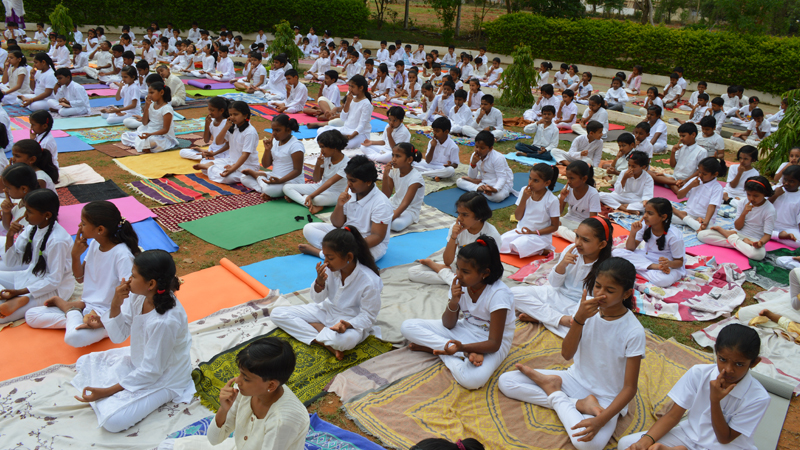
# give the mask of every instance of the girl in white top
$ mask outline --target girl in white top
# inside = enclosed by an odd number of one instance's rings
[[[389,199],[394,211],[391,230],[398,232],[404,230],[413,223],[418,223],[425,193],[425,183],[421,174],[412,166],[412,162],[419,162],[423,155],[409,142],[396,144],[393,150],[391,162],[385,166],[382,191]],[[390,169],[387,175],[387,168]]]
[[[494,58],[492,61],[492,66],[487,72],[485,77],[481,80],[480,85],[486,87],[498,87],[502,80],[503,69],[500,66],[501,61],[500,58]]]
[[[272,119],[272,138],[264,138],[264,151],[260,166],[265,167],[273,167],[271,172],[263,172],[256,169],[243,169],[241,183],[253,190],[261,192],[264,199],[277,198],[285,195],[283,189],[288,184],[304,184],[303,165],[305,148],[302,142],[291,134],[299,130],[299,126],[296,120],[284,114],[280,114]]]
[[[263,56],[258,51],[253,51],[248,54],[248,64],[243,73],[245,76],[236,80],[233,84],[236,90],[246,91],[249,87],[257,87],[263,85],[267,78],[267,72],[262,63]]]
[[[772,235],[772,239],[790,247],[795,248],[800,247],[800,229],[797,228],[800,223],[800,191],[797,190],[800,185],[800,166],[790,166],[784,172],[782,185],[775,188],[775,193],[769,198],[775,208],[776,212],[775,227]]]
[[[562,189],[558,198],[559,202],[559,211],[563,211],[565,206],[568,206],[568,211],[560,220],[560,225],[554,234],[570,242],[575,242],[576,238],[575,232],[581,223],[587,218],[596,216],[601,210],[600,195],[595,187],[595,182],[592,169],[585,161],[574,161],[567,166],[566,171],[567,185]]]
[[[599,122],[603,126],[602,139],[606,139],[609,127],[608,114],[606,108],[606,103],[604,98],[599,95],[594,95],[589,98],[588,106],[590,107],[584,113],[580,122],[574,124],[571,128],[576,134],[583,135],[587,134],[586,126],[591,121]]]
[[[115,290],[120,281],[130,276],[134,258],[140,251],[138,244],[138,237],[130,222],[124,219],[116,206],[109,201],[97,201],[86,204],[81,213],[81,221],[71,255],[71,266],[76,281],[83,283],[84,287],[80,302],[67,302],[64,297],[55,296],[45,301],[44,306],[32,308],[26,314],[26,321],[32,328],[44,328],[65,329],[65,343],[73,347],[79,348],[98,342],[108,336],[107,332],[100,321],[100,317],[110,309]],[[81,255],[88,251],[85,260],[81,263]]]
[[[577,93],[578,87],[582,80],[581,81],[582,76],[578,72],[578,67],[574,64],[569,66],[568,71],[568,75],[565,79],[565,83],[568,89],[572,90],[573,92]]]
[[[651,106],[658,106],[663,109],[664,107],[663,101],[661,99],[658,95],[658,90],[656,86],[652,86],[647,89],[645,101],[643,105],[638,111],[643,115],[647,115],[648,111]]]
[[[204,77],[209,78],[214,75],[217,63],[217,59],[218,55],[211,45],[209,45],[202,49],[203,54],[202,63],[202,70],[192,70],[186,69],[183,71],[189,72],[192,76],[200,78]],[[190,67],[194,67],[193,63]]]
[[[627,157],[627,169],[617,177],[613,192],[600,193],[599,197],[602,204],[619,211],[638,214],[645,210],[644,204],[651,200],[654,194],[654,182],[647,170],[651,159],[641,151],[632,151]]]
[[[457,274],[451,285],[448,301],[440,320],[409,319],[403,322],[401,330],[405,338],[410,341],[409,349],[431,353],[440,357],[455,379],[463,387],[471,390],[483,387],[509,353],[515,329],[514,302],[512,293],[502,280],[503,268],[495,239],[482,234],[479,238],[459,250],[457,262]]]
[[[320,57],[316,59],[310,69],[304,73],[304,78],[307,80],[315,80],[315,79],[320,81],[324,80],[325,74],[331,67],[328,50],[326,49],[320,49]]]
[[[635,65],[632,70],[631,74],[628,78],[628,83],[625,92],[629,94],[637,96],[640,92],[641,83],[642,79],[643,67],[640,65]]]
[[[85,42],[86,46],[86,52],[89,54],[93,53],[98,47],[99,43],[94,29],[89,29],[87,33],[87,38]]]
[[[377,101],[381,102],[388,99],[394,95],[394,89],[395,85],[393,80],[389,75],[389,70],[387,64],[381,64],[378,68],[378,76],[374,82],[370,89],[373,98]]]
[[[249,122],[251,112],[247,103],[236,101],[228,108],[229,116],[225,126],[224,138],[227,142],[223,146],[223,151],[227,152],[226,158],[216,158],[212,160],[207,160],[193,166],[194,170],[202,170],[213,181],[228,184],[240,183],[243,177],[242,171],[247,169],[258,170],[259,166],[258,148],[259,139],[257,130]],[[217,135],[216,143],[221,143],[221,136]]]
[[[547,105],[552,105],[557,111],[561,103],[562,97],[555,97],[553,86],[549,84],[546,84],[540,87],[540,95],[536,103],[532,107],[531,109],[527,110],[523,113],[523,118],[528,121],[535,122],[541,118],[541,112],[543,107]]]
[[[33,93],[19,97],[21,101],[20,105],[34,111],[50,109],[47,101],[53,98],[53,93],[57,80],[54,74],[55,68],[51,58],[45,53],[38,53],[34,58],[34,69],[32,72],[34,79]]]
[[[538,163],[530,170],[529,182],[517,200],[516,205],[515,216],[518,222],[516,228],[503,234],[500,252],[505,253],[517,254],[522,258],[540,254],[549,254],[554,248],[552,244],[552,234],[559,229],[560,219],[559,201],[552,193],[558,174],[551,166],[544,163]]]
[[[127,119],[142,115],[142,109],[140,99],[140,88],[134,83],[137,79],[137,73],[135,67],[128,67],[122,71],[122,82],[117,89],[116,100],[122,100],[122,107],[112,106],[101,109],[101,116],[106,120],[109,125],[116,125],[122,123]]]
[[[369,88],[366,79],[360,75],[354,75],[348,83],[349,89],[343,109],[341,114],[344,124],[340,126],[328,125],[319,129],[317,135],[318,137],[322,132],[337,128],[348,140],[347,149],[357,149],[364,140],[368,139],[372,129],[370,123],[373,111],[372,98],[368,90]]]
[[[612,81],[611,89],[606,92],[604,99],[608,106],[608,110],[623,112],[625,105],[629,99],[624,88],[622,88],[622,80],[616,76]]]
[[[196,161],[211,162],[217,158],[226,159],[228,146],[225,137],[226,132],[229,127],[227,120],[229,116],[228,109],[228,100],[222,97],[212,97],[208,103],[208,114],[205,121],[203,136],[203,141],[211,144],[206,150],[190,148],[186,149],[181,149],[179,154],[183,158]]]
[[[520,286],[512,288],[516,309],[519,313],[519,320],[525,322],[541,323],[548,329],[560,337],[565,337],[572,323],[572,316],[577,312],[582,293],[587,287],[592,285],[600,264],[611,256],[613,239],[613,230],[611,222],[604,218],[595,216],[583,220],[575,232],[577,238],[575,244],[568,246],[561,254],[558,263],[547,276],[548,285],[538,286]]]
[[[549,79],[550,73],[549,71],[553,68],[552,63],[544,61],[540,64],[539,71],[539,79],[537,83],[538,87],[541,89],[544,85],[549,84]]]
[[[388,126],[384,129],[381,140],[376,141],[370,140],[365,140],[362,144],[361,151],[371,160],[377,163],[387,164],[392,162],[393,150],[398,144],[405,143],[409,143],[411,139],[411,133],[403,123],[405,112],[400,106],[392,106],[387,112],[387,118]],[[419,159],[415,158],[415,162],[421,160],[421,154]]]
[[[562,63],[558,72],[555,72],[553,81],[553,85],[555,89],[565,90],[567,87],[565,80],[568,75],[567,71],[569,67],[566,63]]]
[[[495,139],[491,132],[481,131],[475,136],[475,150],[470,159],[470,166],[467,175],[456,180],[457,187],[465,191],[475,191],[480,192],[493,202],[502,202],[512,194],[517,195],[513,188],[513,174],[504,155],[493,149]]]
[[[443,284],[448,286],[452,284],[457,269],[455,259],[457,251],[463,247],[474,242],[482,235],[489,236],[497,242],[501,241],[501,236],[494,226],[486,221],[492,216],[492,211],[489,207],[488,200],[478,192],[467,192],[460,196],[456,202],[457,220],[449,229],[447,243],[442,256],[443,263],[437,262],[432,259],[419,259],[419,265],[415,265],[409,268],[408,275],[410,281],[424,284],[435,285]]]
[[[698,233],[698,238],[702,243],[736,249],[750,259],[763,260],[766,255],[765,245],[772,237],[776,215],[774,205],[767,200],[775,193],[768,181],[763,176],[756,176],[747,180],[745,186],[747,201],[739,202],[737,209],[737,218],[734,224],[736,231],[726,230],[718,226],[714,226]]]
[[[113,343],[121,343],[130,337],[130,346],[92,353],[79,358],[75,367],[77,374],[72,383],[81,395],[74,396],[78,401],[91,404],[98,418],[98,425],[110,432],[118,432],[128,429],[167,402],[188,403],[196,391],[191,376],[191,340],[186,312],[173,293],[180,287],[173,258],[164,250],[151,250],[140,253],[135,257],[130,278],[122,281],[116,289],[109,310],[101,316],[101,321]]]
[[[481,84],[477,79],[471,79],[469,82],[469,89],[468,93],[467,104],[472,111],[476,111],[480,108],[481,104],[481,98],[483,97],[484,93],[480,90]]]
[[[207,436],[194,436],[166,440],[157,448],[164,450],[303,450],[310,423],[306,408],[286,384],[295,369],[296,359],[293,349],[287,341],[272,337],[267,337],[253,342],[237,353],[238,376],[230,379],[220,391],[220,407],[214,419],[209,425]]]
[[[395,91],[395,96],[389,100],[392,103],[400,105],[409,105],[418,104],[421,97],[421,85],[418,79],[418,73],[415,69],[408,72],[408,73],[406,82],[402,89]]]
[[[754,435],[770,404],[770,396],[764,387],[749,372],[762,360],[759,356],[761,341],[757,330],[735,322],[722,328],[715,342],[716,364],[695,365],[688,370],[667,395],[674,403],[666,414],[660,417],[648,431],[629,435],[620,439],[617,448],[621,450],[645,450],[659,444],[658,449],[683,448],[692,450],[725,448],[738,449],[755,449]]]
[[[557,109],[556,119],[552,122],[560,129],[571,130],[577,119],[577,105],[574,99],[575,93],[570,89],[565,89],[562,94],[562,101]]]
[[[309,208],[309,212],[313,214],[319,213],[324,207],[336,205],[338,198],[347,188],[347,179],[344,171],[349,159],[342,151],[348,143],[338,130],[330,130],[320,135],[317,139],[320,149],[320,155],[317,159],[313,175],[313,183],[307,184],[286,184],[283,189],[285,196],[292,200]]]
[[[317,276],[311,288],[311,297],[314,303],[298,306],[277,307],[272,311],[270,318],[279,327],[298,340],[308,345],[315,343],[323,346],[336,356],[337,360],[342,360],[346,351],[354,348],[371,334],[380,337],[380,328],[375,324],[381,307],[381,292],[383,287],[378,268],[365,240],[354,225],[328,231],[321,243],[324,262],[317,264]],[[316,328],[311,324],[322,324],[322,329]]]
[[[790,149],[789,156],[789,161],[781,164],[778,169],[773,178],[773,181],[777,184],[781,184],[785,182],[783,176],[786,170],[790,167],[796,165],[800,165],[800,147],[794,147]]]
[[[2,105],[15,105],[20,103],[19,95],[26,96],[32,92],[30,87],[29,76],[29,69],[25,56],[19,51],[11,51],[6,60],[0,90],[3,94],[2,101]]]
[[[37,141],[43,150],[48,150],[52,159],[53,165],[59,169],[58,156],[58,152],[57,145],[53,136],[52,131],[54,124],[54,120],[51,114],[47,111],[40,110],[33,113],[29,116],[29,122],[31,126],[30,133],[31,138]]]
[[[681,279],[685,274],[685,248],[682,233],[675,227],[671,227],[672,216],[672,205],[669,200],[658,197],[650,200],[645,207],[643,219],[633,223],[624,249],[617,249],[613,251],[613,255],[630,261],[636,267],[637,273],[655,286],[664,287],[670,286]],[[643,249],[637,249],[643,240],[645,244]]]
[[[717,181],[717,177],[725,173],[726,166],[722,164],[715,158],[707,157],[701,161],[698,167],[698,175],[686,182],[676,195],[679,198],[687,198],[685,210],[681,211],[677,208],[673,208],[673,214],[672,223],[678,225],[685,225],[697,231],[703,231],[712,226],[716,217],[717,208],[723,204],[723,188]]]
[[[25,196],[27,226],[20,225],[19,219],[11,223],[6,238],[5,253],[3,260],[8,267],[23,266],[19,271],[0,271],[0,283],[4,288],[0,293],[0,323],[9,323],[25,317],[25,313],[32,308],[44,305],[45,301],[53,296],[68,298],[72,295],[75,284],[69,256],[72,240],[67,231],[57,222],[59,209],[59,199],[56,193],[47,189],[36,189]]]
[[[5,196],[4,200],[0,204],[0,214],[3,226],[0,230],[0,235],[6,235],[12,223],[17,222],[23,226],[28,225],[25,215],[25,210],[24,197],[33,190],[40,189],[39,182],[34,169],[29,165],[21,163],[15,163],[6,167],[2,173],[5,187],[3,191]],[[8,266],[5,261],[0,261],[0,270],[11,271],[20,270],[24,269],[24,266]]]
[[[174,111],[170,103],[171,99],[171,90],[159,81],[150,85],[149,92],[143,109],[142,124],[136,131],[123,133],[121,141],[124,145],[135,148],[139,153],[156,153],[174,148],[178,143],[174,129]]]
[[[36,176],[39,181],[40,187],[46,189],[56,192],[55,185],[59,180],[59,169],[53,164],[53,159],[49,150],[44,148],[36,141],[32,139],[26,139],[15,142],[12,148],[12,163],[23,163],[32,167],[36,172]]]
[[[219,48],[218,56],[215,70],[209,74],[204,74],[207,78],[218,81],[229,81],[235,79],[235,71],[233,61],[228,56],[228,47],[222,44]]]
[[[562,357],[575,360],[567,370],[535,370],[524,364],[515,364],[518,370],[501,375],[498,384],[500,391],[511,398],[555,410],[573,445],[580,449],[601,450],[607,445],[616,427],[618,418],[627,414],[627,406],[636,395],[641,361],[645,354],[646,339],[644,329],[633,313],[633,296],[636,271],[632,264],[624,259],[612,257],[602,262],[586,284],[592,287],[593,298],[587,298],[587,290],[583,291],[582,298],[562,345]]]
[[[739,202],[746,198],[746,193],[744,187],[745,181],[752,177],[759,176],[758,170],[753,167],[753,163],[758,161],[758,150],[755,146],[745,145],[738,150],[737,155],[737,159],[740,164],[733,165],[728,170],[727,183],[724,189],[723,199],[726,204],[730,203],[732,206],[737,207]]]

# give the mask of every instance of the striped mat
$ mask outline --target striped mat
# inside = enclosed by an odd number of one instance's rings
[[[172,205],[178,203],[188,202],[200,199],[234,195],[249,192],[248,188],[239,183],[231,185],[222,184],[211,181],[204,174],[187,174],[185,175],[177,175],[164,178],[140,180],[127,184],[136,192],[162,205]]]

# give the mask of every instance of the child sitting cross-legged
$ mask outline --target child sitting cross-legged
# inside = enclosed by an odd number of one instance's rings
[[[674,169],[672,174],[659,174],[651,171],[650,174],[656,183],[665,185],[676,193],[684,186],[686,182],[697,174],[698,163],[707,157],[707,151],[696,144],[695,139],[697,135],[697,130],[694,124],[685,123],[678,128],[680,139],[680,144],[676,144],[672,149],[670,154],[669,165]]]
[[[585,161],[574,161],[567,166],[566,171],[567,185],[561,191],[559,197],[559,211],[564,211],[564,207],[568,206],[568,211],[560,220],[560,225],[554,234],[570,242],[575,242],[576,238],[575,232],[581,223],[587,218],[596,216],[601,210],[600,195],[595,187],[595,182],[592,168]]]
[[[795,248],[800,247],[800,229],[798,229],[798,217],[800,217],[800,191],[797,190],[800,185],[800,166],[793,165],[786,168],[783,172],[783,184],[776,187],[773,195],[769,198],[775,207],[776,211],[775,227],[772,235],[772,239],[790,247]]]
[[[319,212],[326,206],[334,206],[342,192],[347,189],[347,181],[345,171],[349,158],[342,153],[347,144],[347,139],[337,130],[330,130],[320,134],[317,138],[321,153],[316,162],[313,175],[313,183],[294,183],[284,185],[283,192],[286,197],[309,208],[310,213],[315,214]]]
[[[515,217],[518,221],[516,228],[503,234],[500,252],[516,254],[523,258],[540,254],[547,255],[554,249],[552,242],[552,234],[559,229],[560,219],[559,200],[551,193],[557,181],[558,171],[548,164],[538,163],[530,170],[529,183],[518,198],[515,213]]]
[[[552,158],[556,160],[558,164],[567,165],[573,161],[582,160],[594,168],[599,166],[602,156],[603,142],[602,137],[604,129],[602,123],[592,120],[586,126],[586,134],[578,137],[574,139],[568,152],[567,151],[556,148],[551,151]]]
[[[717,177],[726,174],[727,166],[719,160],[711,157],[705,157],[698,165],[697,176],[687,181],[682,188],[676,195],[680,198],[687,197],[685,210],[680,210],[674,207],[672,223],[687,226],[697,231],[702,231],[712,226],[716,216],[717,208],[723,204],[723,188],[717,181]]]
[[[412,224],[418,222],[425,192],[425,182],[421,174],[411,164],[421,161],[422,155],[410,142],[404,142],[396,145],[393,150],[391,162],[385,167],[383,180],[382,191],[389,199],[394,211],[391,229],[395,231],[402,231]]]
[[[466,191],[475,191],[483,193],[490,202],[502,202],[513,192],[513,174],[504,156],[493,148],[495,140],[491,132],[481,131],[475,138],[475,150],[470,160],[470,168],[467,176],[459,178],[456,182],[457,187]]]
[[[439,117],[431,124],[433,137],[429,142],[423,161],[415,163],[415,167],[425,176],[430,177],[437,181],[443,178],[449,178],[453,176],[460,162],[459,155],[459,147],[452,139],[449,134],[451,126],[450,120],[445,117]]]
[[[600,168],[606,171],[605,179],[611,179],[615,180],[617,178],[612,176],[622,174],[628,167],[628,160],[636,145],[636,140],[634,135],[630,133],[622,133],[617,139],[618,149],[618,153],[613,161],[601,161]]]
[[[474,124],[462,127],[462,133],[466,136],[474,139],[480,131],[487,131],[493,134],[496,140],[501,139],[505,134],[503,122],[503,115],[494,105],[495,97],[489,94],[484,94],[480,100],[480,106],[474,118]]]
[[[613,192],[606,192],[600,193],[600,201],[608,207],[619,211],[638,214],[645,210],[645,205],[653,197],[654,187],[653,179],[647,171],[651,159],[639,151],[632,151],[628,157],[628,167],[616,180]]]
[[[555,109],[552,105],[547,105],[542,108],[541,115],[541,119],[535,123],[526,125],[523,132],[534,135],[533,143],[530,146],[519,141],[515,146],[517,156],[524,156],[539,159],[548,160],[552,159],[551,152],[557,147],[559,140],[559,129],[552,121],[555,114]]]

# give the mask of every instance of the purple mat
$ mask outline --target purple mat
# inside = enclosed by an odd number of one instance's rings
[[[234,85],[230,83],[217,82],[213,80],[189,80],[186,84],[197,87],[201,89],[210,90],[229,89],[233,89]]]
[[[83,88],[87,90],[94,89],[106,89],[110,87],[104,84],[85,84],[87,85],[82,85]]]

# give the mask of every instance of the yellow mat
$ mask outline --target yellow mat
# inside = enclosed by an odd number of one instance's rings
[[[172,150],[159,153],[143,154],[135,156],[120,158],[115,158],[114,162],[124,170],[132,174],[142,178],[160,178],[168,175],[197,173],[199,171],[192,167],[199,162],[181,158],[179,150]],[[263,141],[259,141],[258,147],[259,157],[259,162],[264,152]]]

